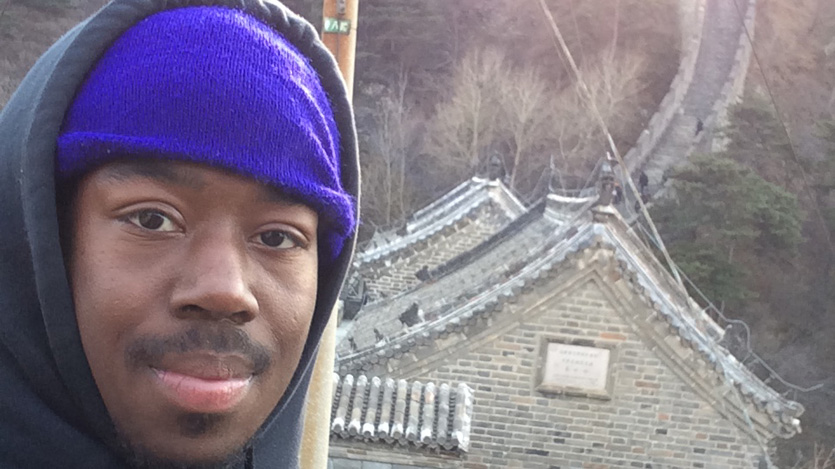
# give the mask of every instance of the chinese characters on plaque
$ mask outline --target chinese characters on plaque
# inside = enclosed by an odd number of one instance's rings
[[[609,369],[610,349],[575,345],[556,342],[548,342],[547,347],[541,385],[550,388],[576,388],[591,392],[606,392]]]

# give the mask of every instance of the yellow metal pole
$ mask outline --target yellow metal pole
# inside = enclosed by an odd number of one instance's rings
[[[300,469],[326,469],[328,456],[333,374],[333,368],[335,357],[335,336],[337,321],[337,308],[335,308],[323,333],[305,405],[303,434],[300,451]]]
[[[326,469],[327,465],[332,394],[333,368],[335,359],[335,349],[337,321],[337,309],[336,306],[323,333],[307,397],[304,426],[300,455],[300,469]],[[322,40],[335,57],[346,85],[349,99],[352,99],[356,42],[356,30],[359,0],[324,0]]]

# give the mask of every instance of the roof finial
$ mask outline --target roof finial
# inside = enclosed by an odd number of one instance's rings
[[[494,153],[490,159],[488,164],[487,171],[487,175],[488,179],[493,180],[503,180],[506,175],[506,171],[502,160],[500,154]]]
[[[599,182],[599,192],[598,205],[606,206],[611,205],[613,197],[615,178],[611,166],[608,161],[604,161],[601,166]]]

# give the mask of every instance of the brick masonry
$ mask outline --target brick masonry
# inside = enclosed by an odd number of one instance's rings
[[[484,329],[452,338],[419,361],[402,368],[403,377],[434,381],[468,383],[475,391],[470,451],[453,458],[421,453],[416,458],[414,448],[367,445],[362,448],[362,459],[429,467],[487,468],[492,467],[547,468],[591,468],[598,469],[627,467],[656,468],[756,468],[761,452],[753,437],[727,419],[713,405],[723,406],[722,394],[729,391],[716,384],[714,405],[699,394],[673,370],[676,362],[662,356],[640,336],[640,329],[624,318],[611,300],[613,290],[601,287],[604,277],[590,276],[565,293],[541,301],[553,284],[543,284],[499,312]],[[609,377],[613,384],[610,400],[539,393],[534,389],[542,337],[589,340],[611,344],[616,352]],[[333,455],[349,451],[336,445]]]
[[[383,445],[378,445],[355,443],[349,445],[341,440],[331,441],[329,456],[329,469],[435,469],[463,467],[461,458],[454,454],[444,454],[428,452],[417,448],[400,446],[390,447]]]
[[[419,466],[407,465],[392,463],[388,463],[365,461],[356,460],[344,458],[331,458],[328,465],[328,469],[419,469]]]

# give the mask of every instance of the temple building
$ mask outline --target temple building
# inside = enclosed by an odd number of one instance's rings
[[[500,182],[472,179],[415,215],[404,230],[379,237],[358,257],[352,282],[365,285],[366,295],[342,325],[338,344],[331,431],[330,464],[335,469],[494,468],[622,468],[750,468],[767,467],[769,443],[776,438],[788,438],[799,432],[802,406],[784,397],[773,377],[743,365],[723,344],[725,329],[692,298],[610,203],[605,179],[599,195],[576,199],[552,194],[526,210]]]

